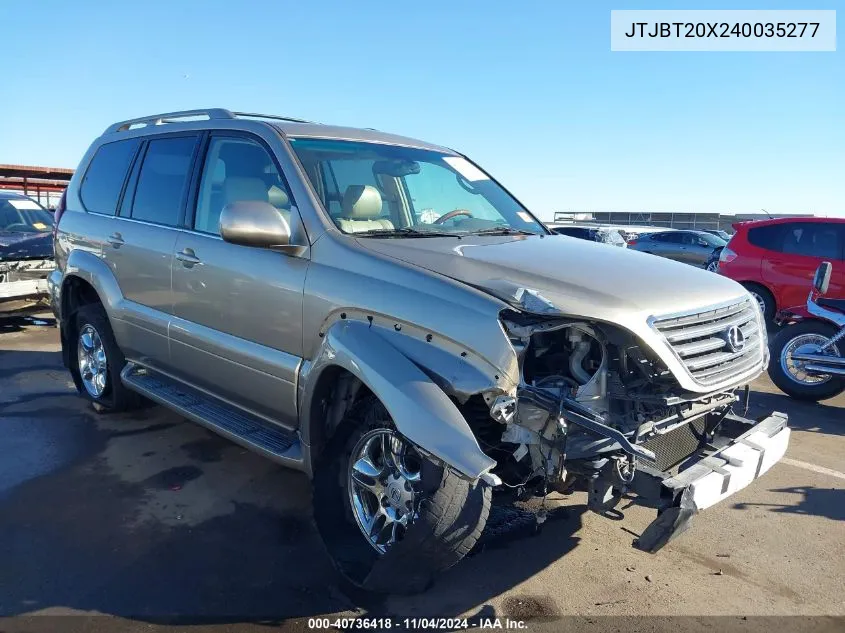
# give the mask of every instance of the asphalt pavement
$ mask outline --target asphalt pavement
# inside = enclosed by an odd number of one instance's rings
[[[617,615],[617,630],[625,629],[636,615],[649,630],[659,630],[657,616],[724,616],[750,630],[768,630],[773,625],[754,616],[845,616],[845,395],[819,404],[798,403],[783,396],[764,376],[753,384],[751,416],[775,410],[788,412],[793,432],[787,458],[758,481],[725,502],[698,515],[689,531],[654,556],[631,548],[631,542],[653,518],[652,511],[625,503],[618,521],[585,512],[585,495],[550,496],[551,519],[536,536],[521,532],[492,543],[450,570],[423,596],[377,598],[348,591],[338,580],[311,525],[309,481],[152,404],[130,414],[96,415],[76,393],[60,361],[57,330],[50,318],[0,318],[0,619],[0,630],[15,630],[14,622],[50,631],[57,620],[29,618],[33,615],[102,615],[98,618],[61,618],[62,629],[113,630],[118,622],[132,630],[158,624],[218,626],[243,631],[291,622],[293,618],[466,616],[510,618],[523,622],[562,622],[561,617],[580,616],[569,622],[571,629]],[[842,626],[845,621],[814,618],[789,621],[807,624],[813,631]]]

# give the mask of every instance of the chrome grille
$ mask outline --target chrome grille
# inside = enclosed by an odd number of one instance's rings
[[[659,317],[652,320],[652,324],[665,338],[693,378],[701,385],[713,385],[745,373],[761,363],[763,359],[765,339],[758,317],[759,310],[751,298],[736,303],[695,313],[669,317]]]

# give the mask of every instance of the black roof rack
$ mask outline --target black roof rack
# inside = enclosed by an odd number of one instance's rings
[[[117,122],[108,127],[104,134],[108,134],[130,130],[132,128],[178,122],[183,119],[226,119],[247,118],[276,120],[303,123],[314,123],[314,122],[296,118],[283,116],[240,112],[234,112],[220,108],[210,108],[208,109],[201,109],[180,111],[158,114]]]

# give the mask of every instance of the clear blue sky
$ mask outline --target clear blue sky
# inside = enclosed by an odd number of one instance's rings
[[[400,133],[447,145],[467,153],[508,186],[530,208],[546,219],[556,210],[693,211],[754,212],[763,207],[774,213],[811,212],[822,215],[845,215],[845,61],[842,50],[835,53],[611,53],[609,42],[610,9],[671,8],[724,9],[733,2],[526,1],[521,3],[426,0],[418,3],[387,1],[183,0],[128,2],[45,0],[3,0],[0,4],[0,60],[0,162],[74,167],[91,140],[113,121],[151,113],[210,106],[281,114]],[[797,9],[808,3],[746,0],[738,8]],[[810,9],[845,9],[843,1],[814,0]]]

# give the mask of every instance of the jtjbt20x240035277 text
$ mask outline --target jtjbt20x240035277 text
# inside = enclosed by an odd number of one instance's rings
[[[743,37],[788,38],[815,37],[821,24],[817,22],[781,22],[777,23],[769,22],[741,23],[711,22],[632,22],[629,29],[623,34],[629,38],[681,38],[739,38]]]

